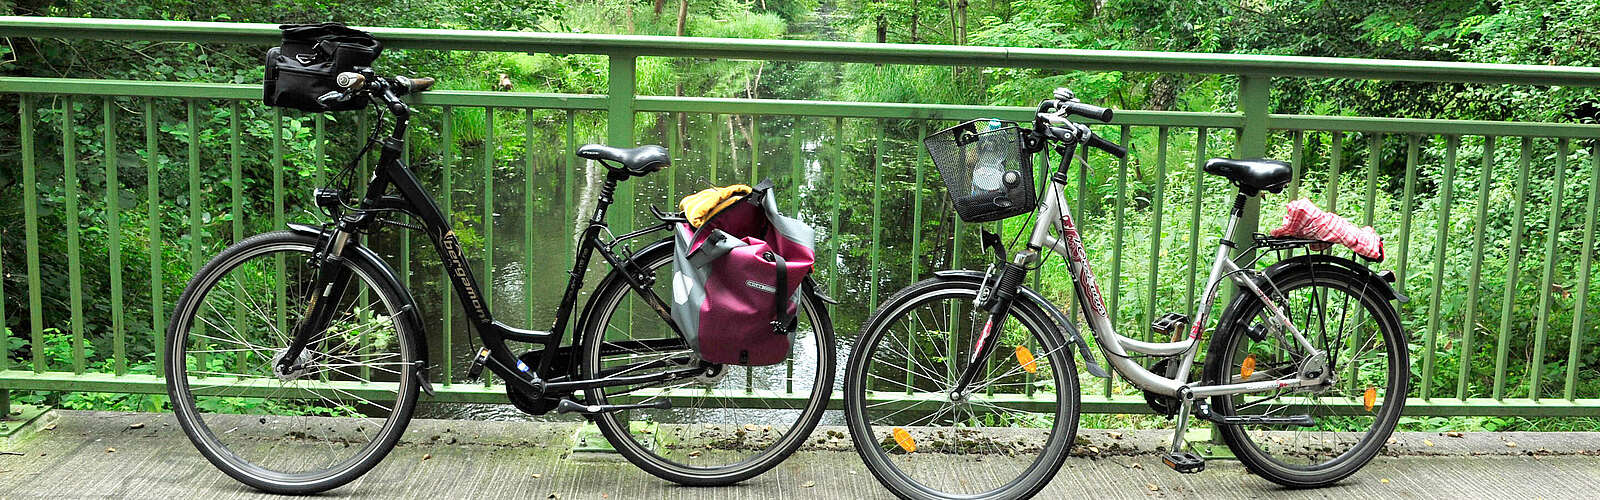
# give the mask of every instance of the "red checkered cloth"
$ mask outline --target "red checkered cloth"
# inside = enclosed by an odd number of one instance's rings
[[[1340,216],[1322,210],[1303,197],[1288,204],[1282,226],[1271,231],[1271,236],[1305,238],[1341,244],[1358,254],[1379,261],[1384,259],[1383,240],[1371,226],[1359,227]],[[1320,248],[1312,247],[1318,250],[1326,248],[1326,244]]]

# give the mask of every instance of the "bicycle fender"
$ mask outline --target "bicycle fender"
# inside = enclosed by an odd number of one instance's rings
[[[1395,290],[1390,281],[1394,276],[1388,271],[1376,272],[1352,260],[1333,256],[1317,254],[1308,254],[1294,257],[1277,262],[1262,271],[1262,275],[1269,279],[1300,266],[1330,265],[1334,266],[1362,277],[1366,282],[1388,300],[1393,300],[1402,303],[1409,301],[1408,297]],[[1254,295],[1241,293],[1235,296],[1224,309],[1217,324],[1218,330],[1233,322],[1239,321],[1239,311],[1249,300],[1255,300]]]
[[[1078,346],[1079,353],[1085,364],[1085,368],[1091,375],[1101,378],[1109,378],[1108,372],[1101,366],[1077,328],[1061,310],[1037,292],[1024,284],[1018,287],[1018,296],[1028,301],[1044,312],[1052,319],[1063,334],[1065,340]],[[985,276],[982,272],[967,270],[934,271],[935,276],[945,279],[970,281],[976,283],[981,283]]]
[[[419,308],[409,289],[400,285],[401,281],[393,268],[369,248],[356,244],[346,245],[347,258],[359,259],[371,264],[380,274],[378,278],[392,284],[398,292],[401,303],[395,316],[407,324],[417,348],[416,356],[417,364],[415,374],[422,390],[431,397],[435,395],[435,391],[429,380],[428,344]],[[321,227],[290,223],[287,228],[294,233],[320,237],[329,236]],[[354,254],[348,254],[353,248]]]
[[[1279,261],[1262,272],[1269,277],[1292,266],[1313,265],[1332,265],[1344,268],[1362,277],[1389,300],[1396,301],[1403,304],[1409,301],[1409,297],[1401,293],[1392,286],[1395,278],[1392,272],[1388,271],[1375,272],[1366,266],[1349,259],[1329,255],[1315,254],[1307,254]]]

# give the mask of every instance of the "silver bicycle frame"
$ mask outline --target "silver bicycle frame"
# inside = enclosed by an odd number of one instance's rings
[[[1274,390],[1282,388],[1313,386],[1323,383],[1331,370],[1321,370],[1321,376],[1306,379],[1299,370],[1290,378],[1278,378],[1259,372],[1248,378],[1230,377],[1228,383],[1216,385],[1189,385],[1187,381],[1196,355],[1202,327],[1208,320],[1224,277],[1261,299],[1279,335],[1285,331],[1301,346],[1314,356],[1325,356],[1292,324],[1274,299],[1266,293],[1229,258],[1230,243],[1219,244],[1196,318],[1192,320],[1188,338],[1171,342],[1147,342],[1120,335],[1115,330],[1085,253],[1081,238],[1069,211],[1063,209],[1064,201],[1061,183],[1051,181],[1036,214],[1037,218],[1027,248],[1015,255],[1014,262],[1031,266],[1041,258],[1038,250],[1047,249],[1066,259],[1070,276],[1086,320],[1112,368],[1140,389],[1170,396],[1179,396],[1180,389],[1187,387],[1189,397],[1197,398]],[[1131,359],[1129,352],[1161,356],[1181,355],[1175,378],[1169,378],[1149,371]],[[1230,213],[1223,236],[1223,242],[1233,242],[1240,213],[1235,210]],[[1050,234],[1052,228],[1060,237]]]

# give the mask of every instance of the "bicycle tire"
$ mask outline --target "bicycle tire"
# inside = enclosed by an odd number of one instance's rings
[[[397,342],[399,361],[382,365],[393,366],[396,376],[385,376],[383,387],[395,387],[393,407],[372,440],[349,457],[325,469],[286,473],[248,459],[221,441],[196,403],[202,396],[191,390],[189,365],[205,358],[189,356],[188,341],[202,304],[225,276],[254,259],[280,251],[313,256],[320,242],[316,235],[280,231],[251,236],[225,249],[194,274],[176,304],[167,331],[166,379],[173,409],[184,432],[207,460],[232,478],[259,490],[282,494],[312,494],[336,488],[357,479],[378,464],[403,436],[417,402],[419,387],[412,363],[421,346],[415,345],[416,334],[404,320],[388,315],[396,330],[391,342]],[[377,263],[367,258],[350,258],[340,261],[354,272],[352,283],[362,283],[392,313],[411,301],[401,285]],[[264,439],[282,438],[280,427],[307,434],[325,429],[332,435],[347,436],[353,419],[333,417],[251,415],[247,420],[216,412],[217,420],[238,420],[246,424],[256,420],[278,433]],[[242,425],[220,432],[224,435],[242,436]],[[348,375],[348,370],[324,369],[328,377]],[[327,366],[342,365],[345,361],[365,359],[358,355]],[[258,360],[242,354],[240,364]],[[285,389],[286,383],[268,396],[275,396]],[[244,337],[243,330],[235,329],[234,333]],[[302,439],[317,439],[305,434]],[[358,397],[366,403],[377,403]]]
[[[1333,484],[1359,471],[1380,452],[1399,421],[1409,388],[1408,343],[1394,306],[1379,287],[1388,285],[1341,266],[1312,263],[1300,263],[1267,272],[1268,282],[1285,296],[1314,287],[1339,292],[1357,300],[1361,310],[1370,315],[1381,334],[1387,379],[1381,401],[1376,398],[1377,385],[1368,386],[1379,409],[1374,413],[1370,428],[1355,445],[1324,463],[1299,466],[1274,456],[1258,438],[1283,448],[1285,456],[1293,453],[1299,430],[1287,440],[1280,435],[1268,436],[1265,431],[1257,431],[1258,436],[1250,435],[1249,426],[1219,424],[1217,428],[1226,444],[1252,473],[1277,484],[1292,488],[1313,488]],[[1263,303],[1255,296],[1242,296],[1228,308],[1219,324],[1223,325],[1208,348],[1204,374],[1209,385],[1222,383],[1224,375],[1230,376],[1244,362],[1238,355],[1243,342],[1249,340],[1247,326],[1263,309]],[[1212,409],[1222,415],[1236,415],[1236,396],[1217,396],[1212,398]],[[1340,435],[1325,430],[1315,430],[1323,433],[1317,445],[1332,451],[1340,441]],[[1306,326],[1305,335],[1316,343],[1315,327]],[[1306,397],[1313,403],[1322,400],[1322,393]],[[1294,306],[1286,301],[1286,314],[1295,315]],[[1358,418],[1331,414],[1334,410],[1327,410],[1330,414],[1322,418]],[[1350,381],[1340,380],[1330,385],[1357,383],[1353,377]],[[1343,366],[1331,365],[1336,374],[1346,370]],[[1343,351],[1342,335],[1338,347],[1332,351]],[[1332,427],[1338,423],[1323,423],[1321,427]],[[1322,310],[1325,315],[1329,307],[1323,304]],[[1349,360],[1334,358],[1333,363]]]
[[[619,454],[644,471],[671,482],[693,486],[718,486],[736,483],[770,470],[796,451],[819,423],[831,397],[836,366],[835,346],[831,320],[821,299],[803,289],[797,294],[799,330],[804,331],[809,324],[817,355],[810,395],[790,428],[759,453],[732,464],[704,467],[690,464],[702,451],[695,451],[669,458],[680,451],[648,449],[632,437],[631,412],[617,412],[594,415],[590,418]],[[613,270],[599,285],[586,307],[582,322],[584,347],[579,364],[582,378],[596,379],[606,329],[615,313],[623,307],[622,299],[637,296],[618,270]],[[656,279],[657,286],[671,286],[670,268],[672,245],[657,243],[640,251],[632,260],[648,274],[665,269],[670,274]],[[607,404],[606,388],[586,390],[586,402],[590,404]],[[742,409],[713,410],[709,408],[695,411],[738,413],[757,421],[768,414],[750,414],[761,410]],[[738,434],[765,432],[766,425],[750,431],[752,425],[741,421],[733,424]],[[662,322],[651,313],[640,316],[646,321]],[[802,340],[798,340],[790,355],[801,350]],[[728,366],[723,373],[744,368]],[[658,429],[651,436],[667,433]],[[751,369],[771,370],[771,366]],[[685,410],[676,407],[666,412]],[[778,409],[779,414],[793,409]],[[643,304],[633,304],[644,310]],[[709,456],[716,451],[704,451]]]
[[[978,493],[951,493],[919,482],[893,464],[871,427],[866,383],[872,352],[887,328],[895,324],[894,319],[929,301],[945,297],[969,304],[977,293],[979,282],[941,278],[930,278],[900,290],[881,305],[864,325],[846,366],[845,395],[846,420],[857,452],[877,480],[898,497],[910,500],[972,499],[1023,499],[1032,497],[1046,487],[1067,459],[1075,439],[1081,402],[1074,356],[1050,316],[1029,302],[1018,299],[1013,304],[1010,321],[1019,321],[1028,329],[1044,351],[1040,357],[1048,361],[1056,378],[1057,405],[1051,430],[1041,447],[1043,451],[1022,474],[998,488]]]

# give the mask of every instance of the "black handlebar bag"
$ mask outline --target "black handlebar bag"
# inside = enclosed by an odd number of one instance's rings
[[[264,101],[269,105],[313,112],[359,110],[370,102],[366,96],[356,95],[347,100],[324,105],[318,102],[318,97],[341,90],[334,81],[338,74],[370,66],[382,52],[382,44],[367,32],[332,22],[328,23],[280,26],[283,38],[280,46],[269,49],[265,57]]]

